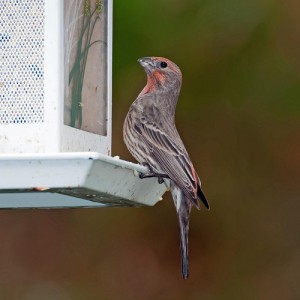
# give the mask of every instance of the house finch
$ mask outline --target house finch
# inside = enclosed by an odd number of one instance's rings
[[[147,84],[138,96],[131,106],[125,120],[123,130],[123,138],[128,149],[135,159],[140,163],[146,165],[149,169],[150,173],[141,176],[141,178],[148,177],[158,177],[161,184],[163,178],[169,178],[169,185],[178,216],[180,228],[180,243],[182,262],[182,275],[185,280],[189,277],[188,264],[188,241],[189,219],[191,209],[193,205],[200,209],[200,199],[208,209],[209,205],[200,187],[201,183],[175,126],[175,111],[182,81],[182,75],[180,69],[176,64],[165,58],[159,57],[145,57],[137,60],[145,70],[147,77]]]

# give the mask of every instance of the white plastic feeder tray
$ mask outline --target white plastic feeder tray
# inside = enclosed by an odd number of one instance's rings
[[[166,190],[166,184],[158,184],[157,178],[139,179],[138,172],[146,173],[148,171],[145,167],[122,160],[117,157],[111,157],[97,153],[91,152],[80,152],[76,153],[38,154],[22,154],[0,155],[0,168],[1,172],[0,189],[0,208],[41,208],[92,207],[115,206],[130,206],[153,205],[158,201]]]
[[[0,0],[0,154],[0,208],[32,208],[121,206],[153,205],[158,201],[166,189],[164,184],[159,184],[156,178],[140,179],[134,172],[147,172],[145,167],[111,157],[112,57],[112,0],[95,1],[75,0],[38,0],[14,1]]]

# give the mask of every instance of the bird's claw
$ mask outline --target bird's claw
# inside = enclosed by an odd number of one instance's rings
[[[146,174],[140,173],[139,174],[139,178],[142,179],[146,178],[145,175]]]
[[[158,183],[161,184],[164,182],[163,178],[162,177],[158,177]]]
[[[148,178],[157,177],[158,179],[158,183],[161,184],[165,181],[164,180],[163,178],[168,178],[169,180],[169,176],[166,174],[161,174],[152,172],[150,173],[145,173],[147,174],[141,173],[139,173],[139,178],[141,179]]]
[[[169,180],[169,176],[166,174],[162,174],[153,172],[152,168],[148,165],[150,164],[144,162],[144,163],[141,164],[149,169],[149,173],[139,173],[139,178],[142,179],[146,178],[157,177],[158,179],[158,183],[161,184],[165,181],[164,180],[163,178],[168,178]]]

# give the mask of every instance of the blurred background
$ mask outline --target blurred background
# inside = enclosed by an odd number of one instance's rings
[[[300,299],[300,186],[300,62],[299,58],[300,36],[300,23],[299,2],[295,0],[240,0],[188,0],[184,1],[172,0],[132,1],[114,0],[113,106],[113,155],[119,155],[124,159],[133,161],[122,142],[122,124],[129,107],[145,84],[147,78],[136,60],[144,56],[164,56],[176,62],[183,72],[183,85],[176,116],[178,128],[202,181],[203,190],[210,202],[211,210],[192,211],[190,228],[190,280],[182,281],[180,271],[179,234],[175,210],[170,195],[166,194],[163,201],[153,207],[34,211],[0,211],[0,299],[44,300],[142,299]]]

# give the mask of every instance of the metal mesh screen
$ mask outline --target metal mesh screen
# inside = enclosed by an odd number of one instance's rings
[[[0,0],[0,124],[13,124],[40,123],[44,121],[44,0]]]

